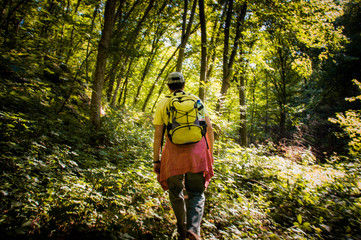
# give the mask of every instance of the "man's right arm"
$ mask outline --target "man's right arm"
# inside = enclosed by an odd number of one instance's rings
[[[205,119],[207,126],[207,132],[208,142],[210,150],[210,151],[213,155],[214,136],[213,129],[212,127],[212,123],[209,116],[206,116]]]
[[[162,125],[155,125],[155,129],[153,147],[153,161],[156,162],[160,161],[160,156],[161,146],[163,134],[163,130],[164,126]],[[155,171],[158,175],[160,172],[160,164],[158,163],[154,163],[153,170],[154,168],[154,173]]]

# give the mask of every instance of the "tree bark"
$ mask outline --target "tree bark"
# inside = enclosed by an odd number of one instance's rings
[[[114,87],[114,83],[116,82],[116,72],[110,72],[112,73],[107,76],[106,76],[103,83],[107,85],[106,90],[106,99],[107,101],[111,101]],[[121,57],[122,59],[122,56]],[[121,76],[121,73],[120,74]]]
[[[230,72],[228,61],[229,44],[230,36],[230,26],[232,17],[233,7],[233,0],[228,0],[228,4],[225,4],[225,8],[227,8],[227,12],[225,25],[224,32],[224,38],[223,59],[223,75],[221,88],[220,97],[217,103],[216,108],[216,112],[220,115],[221,107],[223,104],[224,96],[227,91],[229,87],[229,80],[228,80],[230,76],[229,72]]]
[[[89,53],[91,52],[90,48],[91,42],[91,36],[88,37],[86,52],[86,59],[85,68],[86,74],[85,72],[86,77],[89,77],[89,63],[88,59],[90,55]],[[99,6],[101,4],[97,4],[94,9],[93,15],[92,18],[90,30],[89,29],[90,34],[92,33],[94,28],[95,22],[96,17],[98,12]]]
[[[127,41],[125,49],[134,49],[135,47],[134,43],[138,37],[139,34],[142,28],[142,26],[145,20],[147,19],[148,15],[153,7],[154,3],[155,0],[150,0],[146,10],[145,10],[144,14],[141,19],[137,24],[136,28],[133,31],[130,38]],[[113,65],[113,67],[106,78],[107,80],[111,75],[117,68],[120,63],[122,58],[118,58],[120,59]],[[120,27],[119,32],[121,29]],[[124,18],[127,19],[127,18],[128,17]],[[135,2],[134,5],[136,4]],[[129,12],[127,15],[128,16]],[[122,0],[124,1],[126,0]]]
[[[218,46],[221,39],[220,34],[221,36],[222,26],[221,22],[222,23],[224,19],[225,15],[226,9],[223,9],[219,21],[215,21],[212,31],[212,36],[209,45],[207,55],[208,53],[207,60],[207,67],[206,78],[206,82],[208,82],[212,74],[217,54],[217,46]],[[216,9],[212,10],[215,11],[215,10]]]
[[[268,124],[269,118],[268,111],[269,113],[269,87],[268,78],[266,75],[266,82],[265,80],[266,88],[266,102],[265,119],[265,134],[268,138],[269,132],[269,128]]]
[[[155,109],[157,103],[162,93],[167,77],[166,79],[165,77],[162,83],[158,93],[157,98],[154,102],[151,112],[153,113]],[[175,70],[174,69],[177,67],[175,66],[173,66],[168,72],[166,75],[167,75],[171,72]]]
[[[276,78],[275,85],[276,89],[278,93],[278,102],[280,110],[280,115],[279,130],[280,128],[279,135],[279,139],[281,139],[285,137],[286,131],[286,116],[287,112],[286,108],[287,102],[287,75],[288,71],[287,67],[288,63],[288,55],[287,51],[284,51],[282,42],[280,39],[280,45],[278,48],[277,52],[279,64],[279,74],[280,78],[278,84]]]
[[[188,1],[186,0],[184,1],[184,5],[185,3],[183,16],[182,33],[181,44],[179,52],[178,59],[176,67],[176,71],[179,72],[183,71],[182,70],[182,66],[184,58],[185,48],[188,41],[189,37],[191,33],[191,29],[194,17],[195,10],[197,5],[197,0],[193,0],[193,4],[191,14],[188,23],[188,25],[186,25],[186,20],[188,5]]]
[[[200,78],[199,97],[204,103],[205,101],[205,87],[207,83],[206,81],[207,61],[207,39],[206,22],[205,13],[204,0],[199,0],[199,12],[200,16],[201,32],[201,63]]]
[[[253,80],[252,84],[250,84],[250,93],[252,100],[252,110],[250,113],[250,129],[249,134],[250,138],[250,142],[254,142],[254,136],[257,134],[254,132],[255,120],[255,113],[257,112],[256,95],[255,97],[256,87],[256,81],[254,77]]]
[[[146,77],[148,73],[152,63],[159,49],[159,48],[158,44],[160,39],[162,36],[163,35],[159,33],[159,28],[158,28],[155,33],[155,35],[152,44],[152,49],[150,54],[151,56],[149,57],[143,72],[141,80],[138,87],[137,92],[134,98],[133,103],[133,107],[134,105],[135,107],[139,100],[139,96]]]
[[[118,95],[119,90],[121,83],[122,78],[124,75],[123,76],[124,69],[122,69],[120,73],[119,74],[117,81],[115,90],[114,91],[111,103],[112,108],[113,107],[115,107],[116,103],[116,99]],[[124,64],[123,63],[123,67],[128,63],[128,61],[129,57],[127,57]],[[135,58],[132,58],[129,65],[128,69],[128,73],[129,71],[130,66],[131,68],[132,60]],[[121,98],[121,96],[118,97]]]
[[[154,81],[152,87],[151,87],[149,92],[143,105],[142,110],[144,112],[148,103],[149,100],[155,88],[155,87],[159,80],[161,76],[173,58],[178,50],[179,50],[179,46],[173,53],[172,55],[165,64],[158,75],[157,79]]]
[[[132,68],[134,60],[138,60],[135,58],[131,58],[126,75],[125,74],[125,79],[123,83],[122,89],[118,100],[118,105],[124,107],[126,103],[127,90],[129,79],[130,72]],[[123,99],[122,101],[122,97],[123,95]],[[122,103],[120,102],[123,101]]]
[[[246,14],[247,6],[246,2],[243,4],[238,15],[236,26],[236,31],[233,45],[231,54],[229,56],[229,47],[230,33],[231,21],[233,13],[233,0],[229,0],[228,5],[226,20],[224,34],[224,40],[223,63],[223,75],[220,96],[216,108],[216,113],[221,114],[222,105],[223,105],[224,98],[230,86],[230,80],[232,76],[233,72],[232,68],[234,63],[239,44],[239,40],[241,33]]]
[[[245,74],[241,73],[239,81],[239,90],[240,110],[240,145],[244,147],[247,147],[248,145],[247,132],[247,127],[246,112],[247,114],[246,107],[246,97],[245,92],[246,88],[244,79],[244,75]]]
[[[99,41],[97,60],[94,81],[92,89],[91,108],[91,120],[94,125],[96,130],[99,130],[101,126],[100,116],[101,110],[102,90],[103,90],[105,72],[108,53],[109,44],[111,39],[112,32],[114,25],[114,20],[115,14],[114,16],[116,5],[117,0],[108,0],[106,3],[104,17],[105,18],[102,32],[102,36],[100,42]]]

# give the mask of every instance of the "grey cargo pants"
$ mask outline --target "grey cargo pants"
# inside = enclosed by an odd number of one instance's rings
[[[204,193],[205,189],[204,184],[205,180],[203,176],[203,172],[197,173],[192,173],[190,172],[183,175],[173,176],[167,179],[167,182],[169,190],[169,196],[171,204],[177,220],[178,231],[180,235],[181,239],[185,236],[186,231],[190,230],[200,236],[200,227],[203,214],[204,211],[205,197]],[[185,187],[188,197],[189,198],[185,198],[183,191]]]

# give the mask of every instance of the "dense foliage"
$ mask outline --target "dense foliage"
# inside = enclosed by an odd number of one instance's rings
[[[217,1],[145,0],[39,0],[35,1],[5,0],[0,7],[0,220],[0,239],[172,239],[176,236],[175,221],[166,193],[162,191],[152,170],[153,113],[156,103],[166,94],[165,79],[169,72],[182,69],[187,82],[185,90],[203,97],[213,120],[216,135],[215,152],[215,175],[207,191],[207,201],[202,231],[203,239],[361,239],[360,93],[352,81],[359,85],[361,77],[361,0],[291,0],[221,0]]]
[[[350,155],[356,158],[359,158],[361,154],[361,114],[360,110],[349,110],[344,113],[337,113],[336,115],[337,119],[330,119],[331,122],[340,124],[340,125],[344,130],[344,134],[348,136],[350,140],[348,144],[349,146]],[[345,99],[351,102],[357,101],[361,100],[361,95],[357,95],[359,96]],[[361,83],[356,80],[355,81],[355,85],[356,83],[361,91]]]
[[[170,71],[181,68],[187,80],[186,90],[203,96],[219,129],[224,129],[224,118],[233,125],[232,137],[238,141],[243,136],[242,145],[270,140],[276,142],[284,138],[290,139],[299,128],[307,138],[307,143],[320,157],[344,150],[347,145],[333,136],[338,127],[328,122],[328,118],[334,117],[336,112],[343,112],[351,108],[343,99],[356,95],[352,80],[360,78],[360,6],[359,1],[313,0],[309,1],[259,0],[251,2],[245,1],[205,1],[202,7],[198,6],[196,0],[186,1],[174,0],[148,1],[138,0],[124,1],[54,0],[26,1],[5,1],[1,7],[0,26],[1,61],[10,66],[7,71],[20,72],[27,68],[26,73],[49,82],[51,90],[55,93],[53,104],[57,104],[60,113],[75,96],[83,95],[83,101],[91,100],[92,108],[88,116],[97,123],[101,105],[119,108],[133,108],[149,113],[154,111],[155,104],[167,91],[164,80]]]
[[[1,206],[0,230],[2,239],[118,239],[172,239],[176,234],[175,221],[167,195],[157,182],[151,166],[153,128],[150,115],[129,110],[107,110],[102,132],[94,132],[77,110],[83,106],[76,101],[58,114],[57,104],[52,104],[51,94],[44,90],[47,84],[27,78],[20,82],[13,82],[16,76],[1,82],[1,150],[1,178],[0,182]],[[276,155],[277,150],[272,143],[244,149],[229,140],[216,142],[215,175],[207,191],[207,201],[201,236],[208,239],[359,239],[361,226],[361,180],[359,174],[361,168],[359,164],[342,163],[335,155],[327,164],[319,165],[310,150],[289,149],[284,157]]]

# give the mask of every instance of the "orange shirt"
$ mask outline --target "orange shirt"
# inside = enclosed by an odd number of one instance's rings
[[[164,190],[168,189],[167,183],[167,179],[172,176],[183,174],[190,172],[196,173],[200,172],[204,172],[205,182],[205,187],[207,188],[211,178],[214,174],[213,169],[213,159],[212,155],[206,145],[205,137],[200,142],[191,144],[183,145],[178,145],[174,144],[167,139],[166,143],[163,150],[161,158],[161,167],[160,174],[158,180]]]

